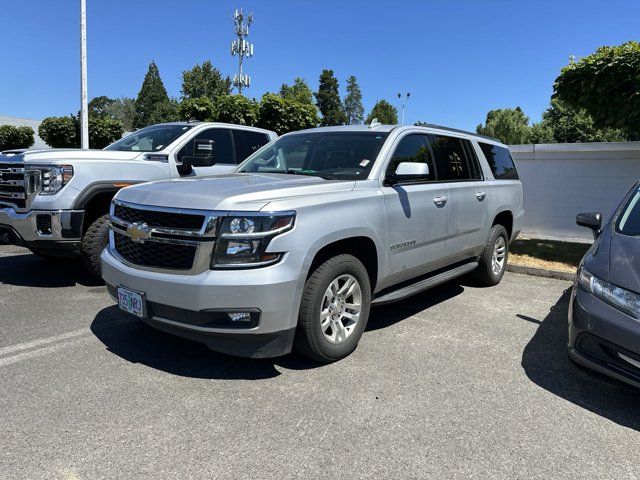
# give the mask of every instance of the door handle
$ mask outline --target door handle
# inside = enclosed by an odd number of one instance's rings
[[[476,194],[476,198],[480,201],[482,201],[484,200],[486,196],[486,192],[477,192]]]
[[[446,196],[437,196],[439,197],[434,197],[433,201],[437,207],[441,207],[445,205],[448,199],[448,197]]]

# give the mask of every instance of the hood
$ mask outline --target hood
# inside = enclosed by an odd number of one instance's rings
[[[147,183],[121,189],[116,199],[145,205],[162,206],[208,210],[259,211],[272,201],[292,200],[296,198],[352,190],[356,181],[331,181],[316,177],[281,174],[253,174],[241,173],[189,179],[179,179]]]
[[[610,246],[610,280],[613,284],[640,294],[640,237],[629,236],[613,233]]]
[[[0,155],[0,162],[8,161],[17,162],[22,162],[38,164],[56,162],[54,163],[69,162],[74,163],[84,161],[91,161],[102,160],[106,161],[113,160],[117,161],[130,160],[143,156],[146,152],[134,152],[107,150],[60,149],[47,149],[43,150],[28,150],[18,154],[10,156]]]

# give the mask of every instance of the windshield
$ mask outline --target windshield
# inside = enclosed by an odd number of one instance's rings
[[[631,198],[624,209],[619,219],[617,227],[618,232],[625,235],[636,236],[640,236],[640,190],[636,190],[635,194]]]
[[[255,172],[278,173],[317,176],[327,179],[350,180],[361,180],[367,177],[388,134],[376,132],[316,132],[289,135],[281,138],[263,148],[250,157],[238,167],[237,172]]]
[[[141,129],[113,143],[105,148],[105,150],[150,152],[157,151],[164,149],[187,131],[193,127],[192,125],[156,125]]]

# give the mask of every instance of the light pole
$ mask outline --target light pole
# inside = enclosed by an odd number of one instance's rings
[[[401,93],[397,93],[398,98],[402,101],[402,108],[401,121],[401,125],[405,124],[404,123],[404,121],[405,105],[410,96],[410,92],[407,92],[405,97],[402,97]]]
[[[242,89],[250,86],[250,78],[247,74],[243,74],[243,59],[253,57],[253,44],[249,43],[246,39],[249,33],[249,28],[253,21],[253,13],[246,15],[241,8],[238,12],[236,8],[234,15],[234,24],[237,40],[232,41],[231,50],[232,56],[238,56],[239,60],[238,69],[238,73],[234,75],[233,84],[238,90],[238,94],[242,94]]]
[[[81,149],[89,149],[88,126],[88,112],[87,89],[87,62],[86,39],[86,0],[80,0],[80,36],[81,46],[80,50],[81,70],[81,110],[80,114],[81,134]]]

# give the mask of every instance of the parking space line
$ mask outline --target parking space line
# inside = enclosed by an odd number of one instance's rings
[[[78,344],[88,339],[89,338],[78,338],[70,342],[65,342],[48,346],[25,352],[20,353],[2,358],[0,360],[0,368],[11,364],[45,355],[49,354],[61,349]]]
[[[0,356],[11,354],[22,351],[44,346],[53,343],[89,334],[91,332],[89,328],[84,328],[82,329],[65,333],[32,341],[25,342],[2,348],[0,348]]]

